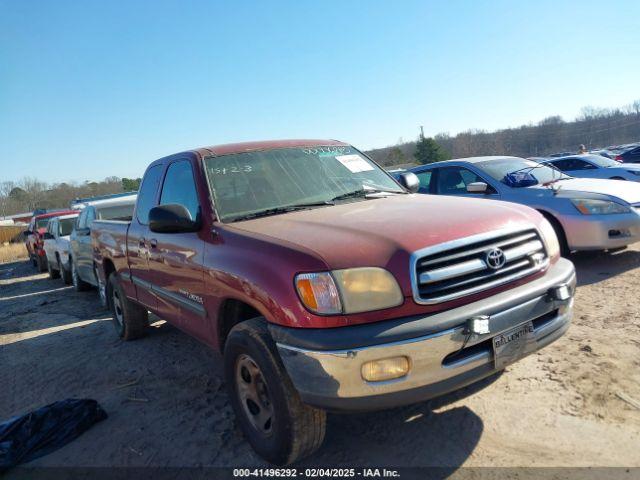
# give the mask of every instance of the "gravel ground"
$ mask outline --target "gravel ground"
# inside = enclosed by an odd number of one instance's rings
[[[640,466],[640,410],[631,403],[640,401],[640,308],[637,301],[640,282],[640,251],[638,247],[613,254],[583,254],[574,256],[579,281],[574,322],[567,334],[554,344],[506,369],[505,373],[466,390],[429,402],[383,412],[353,415],[330,415],[326,441],[320,451],[302,465],[327,466],[439,466],[454,469],[461,466]],[[223,384],[220,359],[206,347],[164,322],[157,322],[148,337],[128,344],[117,340],[108,311],[101,309],[95,292],[76,293],[59,280],[50,280],[23,261],[0,266],[0,420],[70,397],[96,398],[110,416],[64,448],[30,463],[34,466],[264,466],[245,441],[237,426]]]

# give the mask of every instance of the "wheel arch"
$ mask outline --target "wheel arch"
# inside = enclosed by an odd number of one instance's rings
[[[570,253],[570,250],[566,233],[565,229],[558,217],[554,214],[546,210],[537,207],[537,211],[545,217],[551,224],[558,235],[561,249],[561,254],[564,256]]]

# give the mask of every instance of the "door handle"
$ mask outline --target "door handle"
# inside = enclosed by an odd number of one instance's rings
[[[157,246],[157,240],[155,239],[150,239],[149,243],[150,243],[151,248],[156,248]]]

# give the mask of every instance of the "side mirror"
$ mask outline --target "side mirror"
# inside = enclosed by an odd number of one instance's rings
[[[52,240],[56,238],[51,234],[52,233],[47,232],[46,231],[43,235],[43,239],[46,240]]]
[[[420,186],[419,179],[414,173],[410,172],[407,172],[399,174],[398,179],[399,183],[406,189],[412,193],[417,192]]]
[[[466,188],[467,192],[472,193],[487,193],[488,189],[488,185],[486,183],[482,182],[473,182],[469,184],[468,184]]]
[[[179,233],[194,232],[200,230],[200,221],[192,219],[189,212],[183,205],[177,204],[167,204],[152,208],[149,213],[149,227],[152,232],[161,233]]]

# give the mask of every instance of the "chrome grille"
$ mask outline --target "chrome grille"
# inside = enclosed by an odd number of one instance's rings
[[[421,250],[413,254],[411,268],[414,298],[418,303],[425,304],[438,303],[455,299],[501,285],[529,275],[546,267],[549,261],[543,242],[537,230],[533,228],[527,229],[503,230],[461,239]],[[487,254],[491,251],[496,252],[503,265],[490,267],[487,262]]]

